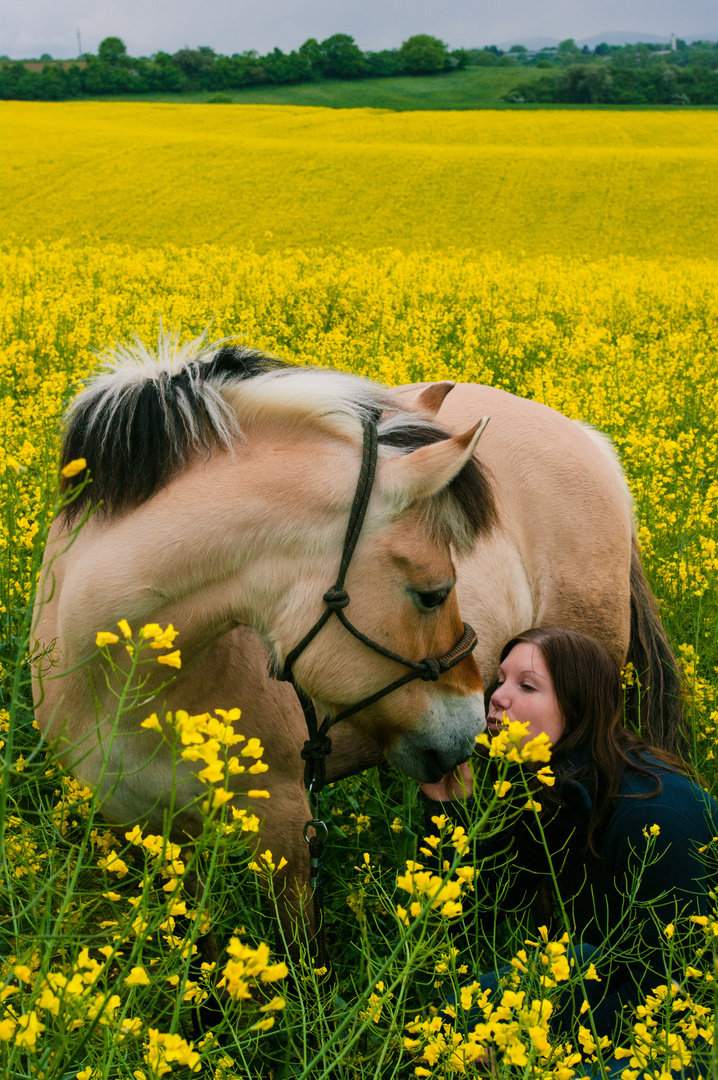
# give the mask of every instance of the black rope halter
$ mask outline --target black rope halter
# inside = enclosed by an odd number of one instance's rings
[[[326,608],[317,621],[288,655],[277,678],[292,684],[302,706],[309,735],[301,752],[305,765],[305,778],[313,816],[304,826],[304,838],[308,845],[310,866],[309,883],[313,896],[318,972],[324,971],[331,982],[331,963],[326,942],[322,872],[322,859],[329,828],[320,813],[320,794],[326,782],[326,758],[333,746],[328,732],[336,724],[360,711],[414,679],[437,681],[440,675],[468,657],[477,644],[476,634],[468,624],[463,624],[463,636],[444,656],[416,661],[403,657],[367,637],[350,622],[344,613],[351,600],[344,587],[345,577],[362,528],[374,481],[378,455],[378,441],[376,421],[363,421],[363,452],[359,476],[345,536],[339,571],[336,582],[322,595]],[[351,634],[368,647],[411,670],[382,689],[333,716],[327,716],[319,726],[312,700],[295,682],[292,669],[296,660],[334,614]]]
[[[471,654],[477,643],[476,633],[464,622],[462,638],[441,658],[428,657],[418,661],[406,658],[369,638],[351,623],[343,611],[351,601],[344,587],[345,578],[362,528],[374,481],[378,455],[378,435],[375,421],[363,421],[363,449],[361,467],[346,532],[338,576],[334,584],[322,595],[326,609],[297,645],[290,651],[277,678],[293,685],[303,709],[309,735],[302,751],[302,757],[305,762],[305,783],[314,797],[318,796],[326,782],[326,757],[331,751],[332,744],[328,732],[334,725],[364,709],[400,687],[418,678],[427,681],[437,681],[441,674],[458,664]],[[296,660],[334,614],[348,631],[366,646],[411,670],[385,687],[333,716],[327,716],[319,726],[312,700],[295,682],[292,669]]]

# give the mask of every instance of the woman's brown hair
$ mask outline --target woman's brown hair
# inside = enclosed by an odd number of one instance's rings
[[[650,776],[656,780],[655,794],[662,790],[661,778],[651,769],[645,755],[650,755],[656,762],[687,775],[694,776],[693,771],[676,754],[654,747],[624,725],[624,695],[621,669],[610,652],[597,640],[573,630],[548,626],[528,630],[506,643],[501,654],[501,663],[517,644],[525,643],[537,646],[546,664],[564,724],[564,730],[552,749],[552,764],[559,765],[582,747],[589,751],[589,760],[579,775],[586,780],[591,791],[593,807],[588,833],[588,844],[594,850],[593,840],[596,830],[610,815],[619,796],[622,777],[626,770]],[[542,790],[542,802],[560,804],[560,783],[554,790]]]

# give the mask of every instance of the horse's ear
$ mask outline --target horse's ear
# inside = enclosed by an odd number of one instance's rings
[[[423,413],[432,419],[436,417],[444,400],[450,391],[455,387],[456,383],[452,381],[444,381],[433,383],[419,391],[417,395],[411,401],[412,408]]]
[[[490,418],[486,415],[477,424],[461,435],[421,447],[406,455],[388,458],[382,464],[377,477],[378,486],[382,493],[399,507],[407,506],[416,500],[427,498],[437,494],[445,488],[471,458],[478,442]]]

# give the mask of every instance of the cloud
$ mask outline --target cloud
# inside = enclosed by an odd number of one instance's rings
[[[276,46],[288,52],[310,37],[324,38],[338,32],[351,34],[363,50],[395,47],[413,33],[433,33],[455,47],[469,47],[536,36],[585,38],[615,29],[667,36],[673,31],[687,37],[718,31],[715,0],[636,0],[628,7],[623,0],[506,0],[500,6],[488,0],[264,0],[205,0],[201,5],[194,0],[22,0],[2,0],[0,7],[0,52],[14,57],[38,56],[45,51],[58,58],[77,56],[76,30],[80,31],[83,50],[95,52],[101,39],[112,34],[123,38],[131,55],[148,55],[162,48],[172,52],[184,46],[210,45],[219,52],[230,53],[253,49],[263,53]]]

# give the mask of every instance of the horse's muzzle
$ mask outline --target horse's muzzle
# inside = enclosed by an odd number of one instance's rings
[[[466,712],[460,724],[431,724],[432,730],[421,724],[416,731],[402,734],[386,752],[387,761],[421,783],[435,783],[469,758],[474,750],[476,737],[486,726],[482,701],[477,697],[464,699]],[[472,700],[477,703],[471,708]]]

